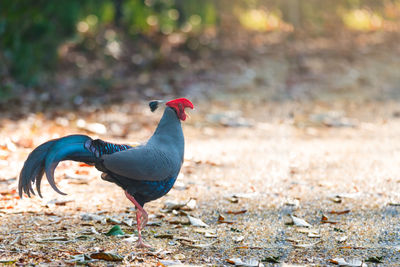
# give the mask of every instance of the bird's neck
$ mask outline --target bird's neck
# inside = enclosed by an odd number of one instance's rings
[[[175,144],[183,147],[184,143],[183,131],[182,130],[181,123],[175,112],[172,108],[168,107],[165,110],[163,115],[154,133],[149,142],[171,142]]]

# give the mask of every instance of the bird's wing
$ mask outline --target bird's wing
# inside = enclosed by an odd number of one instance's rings
[[[159,149],[149,146],[139,146],[130,149],[102,156],[103,162],[103,166],[108,170],[114,173],[133,180],[159,181],[176,176],[180,169],[181,163],[180,161],[175,159],[173,153],[166,153]]]

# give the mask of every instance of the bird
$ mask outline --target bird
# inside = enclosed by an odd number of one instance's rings
[[[157,199],[168,193],[175,183],[183,163],[185,142],[181,122],[186,120],[187,116],[185,108],[194,109],[193,103],[184,97],[168,101],[154,100],[149,102],[150,109],[153,113],[161,104],[165,103],[165,110],[153,134],[146,143],[135,146],[123,144],[116,144],[98,139],[93,139],[86,135],[77,134],[47,141],[34,149],[28,156],[20,173],[18,187],[20,198],[24,193],[29,197],[36,194],[31,185],[36,184],[36,190],[39,196],[42,197],[40,186],[42,178],[45,174],[50,185],[58,194],[67,195],[56,186],[54,178],[54,172],[59,162],[66,160],[78,161],[95,166],[101,173],[101,179],[116,184],[124,190],[125,196],[136,206],[136,214],[138,237],[136,246],[142,248],[150,246],[143,241],[141,231],[148,221],[148,214],[144,209],[144,204]]]

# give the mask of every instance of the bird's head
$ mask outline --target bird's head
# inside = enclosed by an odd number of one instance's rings
[[[180,98],[166,102],[166,106],[167,106],[174,109],[179,119],[183,121],[186,119],[187,115],[185,112],[185,108],[189,108],[194,109],[192,102],[185,98]],[[149,101],[149,105],[152,112],[153,112],[158,108],[159,104],[165,102],[161,100],[154,100],[150,102]]]

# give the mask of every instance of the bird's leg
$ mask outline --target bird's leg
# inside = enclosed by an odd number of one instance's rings
[[[135,200],[133,196],[132,196],[126,191],[125,190],[125,194],[128,199],[135,205],[136,209],[137,228],[138,230],[138,240],[136,246],[136,247],[143,248],[150,248],[151,246],[144,243],[142,237],[141,233],[141,229],[147,224],[148,219],[148,215],[147,213],[139,203]]]
[[[147,221],[147,214],[143,209],[144,213],[139,209],[137,209],[136,214],[137,221],[138,235],[138,239],[136,247],[143,248],[150,248],[151,246],[143,242],[143,240],[141,234],[141,230],[146,223]]]

